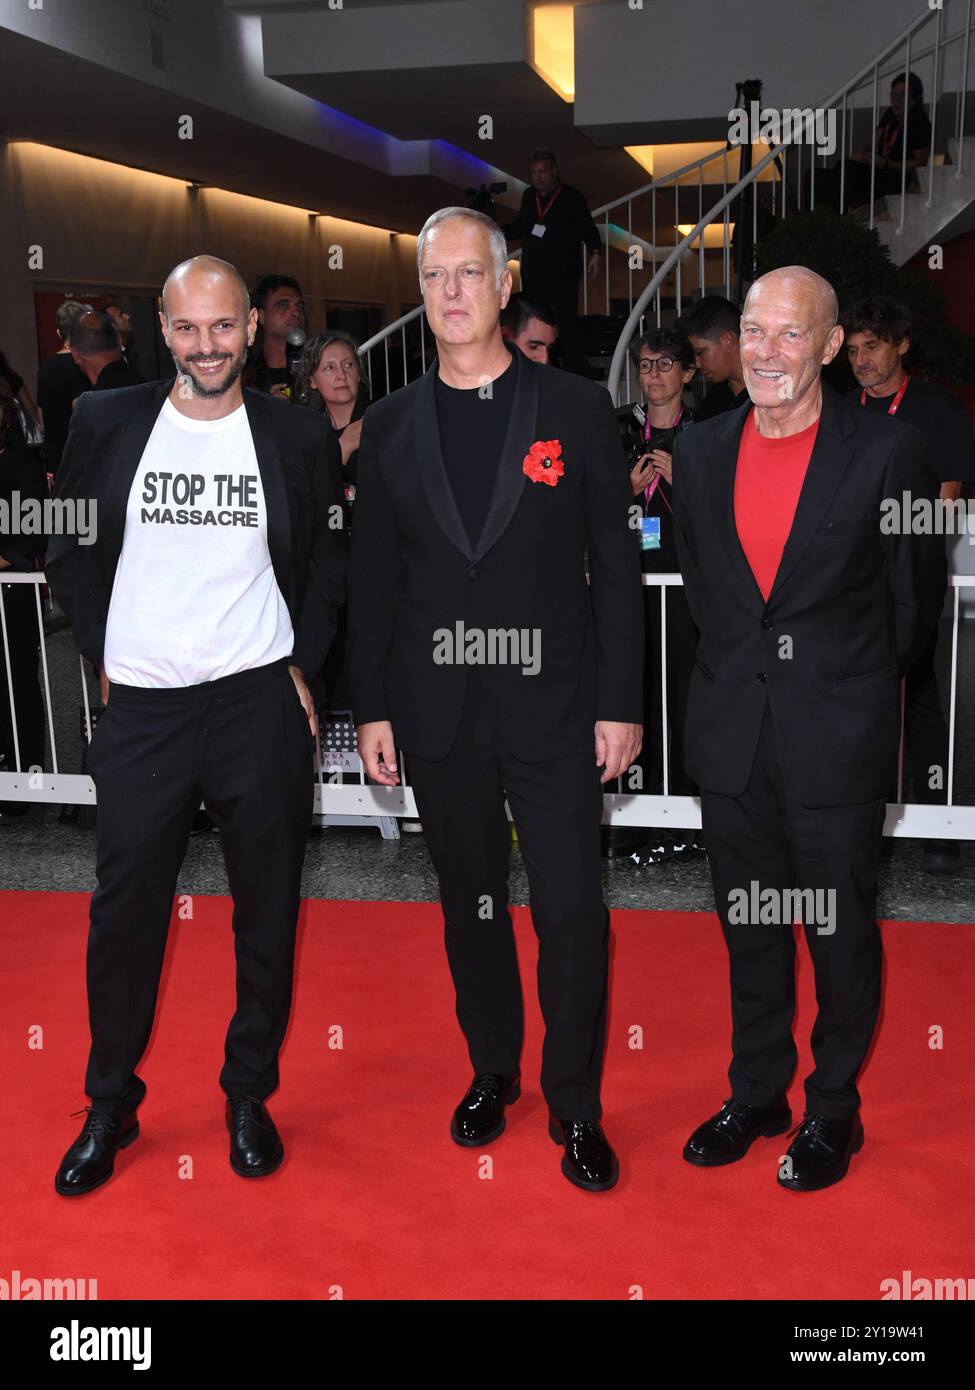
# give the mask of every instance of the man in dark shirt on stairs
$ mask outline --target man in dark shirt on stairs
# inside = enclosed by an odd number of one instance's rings
[[[586,375],[578,310],[578,298],[585,246],[590,252],[586,273],[590,281],[597,276],[603,264],[602,245],[583,193],[561,181],[555,154],[551,150],[538,149],[531,155],[531,186],[525,190],[518,216],[503,229],[508,240],[522,240],[521,289],[533,300],[549,304],[557,316],[562,368]]]

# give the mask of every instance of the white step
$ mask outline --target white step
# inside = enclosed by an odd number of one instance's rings
[[[902,200],[900,193],[878,200],[888,213],[888,220],[877,220],[876,229],[881,240],[888,248],[895,264],[902,265],[920,250],[935,242],[939,233],[975,201],[975,137],[964,137],[960,144],[954,137],[947,142],[951,163],[917,171],[921,191],[908,192],[903,199],[903,228],[901,224]],[[959,154],[962,162],[959,177]]]

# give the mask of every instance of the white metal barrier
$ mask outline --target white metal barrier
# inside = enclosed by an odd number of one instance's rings
[[[0,772],[0,800],[61,804],[95,805],[94,783],[86,774],[60,771],[40,591],[45,582],[43,574],[5,574],[0,582],[0,633],[4,660],[1,696],[11,710],[16,769]],[[11,673],[4,589],[8,584],[34,584],[40,646],[41,673],[52,768],[34,772],[21,766]],[[975,597],[975,573],[950,575],[951,647],[947,718],[949,738],[945,804],[889,803],[884,834],[898,837],[975,840],[975,806],[956,804],[954,793],[957,737],[959,630],[962,619],[961,593],[970,591]],[[645,574],[643,584],[659,588],[661,620],[661,727],[644,735],[663,739],[663,792],[658,795],[625,791],[621,784],[604,794],[604,824],[699,829],[701,822],[698,798],[669,794],[666,635],[666,590],[681,583],[680,574]],[[400,753],[401,787],[389,788],[368,782],[354,758],[344,772],[325,773],[320,744],[317,750],[316,813],[337,824],[378,824],[381,818],[417,817],[418,813],[409,781],[408,760]],[[91,716],[84,660],[78,658],[84,718],[89,742],[91,735]]]

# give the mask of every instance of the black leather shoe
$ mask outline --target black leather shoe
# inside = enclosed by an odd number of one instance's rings
[[[791,1164],[791,1177],[778,1176],[777,1180],[780,1185],[793,1191],[808,1191],[821,1189],[837,1183],[846,1175],[852,1154],[859,1152],[863,1145],[864,1133],[858,1113],[846,1119],[834,1119],[814,1114],[807,1114],[797,1129],[795,1138],[787,1149],[787,1157]]]
[[[506,1127],[505,1106],[514,1103],[520,1096],[520,1077],[517,1073],[511,1076],[487,1073],[476,1073],[468,1091],[453,1113],[449,1131],[454,1142],[463,1146],[474,1147],[483,1145],[498,1137]]]
[[[55,1189],[60,1195],[71,1196],[82,1195],[95,1189],[107,1181],[113,1174],[115,1157],[118,1150],[128,1147],[139,1135],[139,1124],[134,1110],[114,1115],[86,1107],[87,1117],[81,1132],[64,1156],[55,1177]]]
[[[770,1107],[753,1107],[730,1098],[720,1111],[694,1131],[683,1149],[683,1156],[688,1162],[700,1166],[722,1166],[739,1160],[745,1156],[752,1143],[759,1137],[769,1137],[786,1132],[792,1123],[791,1109],[784,1100]]]
[[[549,1133],[554,1142],[563,1146],[565,1150],[561,1165],[563,1173],[570,1182],[583,1189],[591,1191],[605,1191],[615,1186],[619,1177],[619,1165],[614,1153],[597,1120],[563,1120],[550,1113],[549,1122]]]
[[[280,1165],[284,1157],[283,1145],[264,1102],[249,1096],[227,1098],[226,1109],[226,1121],[230,1136],[230,1164],[235,1172],[244,1177],[262,1177],[273,1173]]]

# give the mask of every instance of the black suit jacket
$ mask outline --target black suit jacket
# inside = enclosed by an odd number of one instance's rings
[[[424,377],[369,407],[361,436],[349,593],[353,706],[357,724],[390,719],[400,748],[434,761],[449,753],[459,722],[468,679],[468,666],[434,662],[435,633],[456,626],[537,631],[541,649],[538,675],[524,675],[519,665],[490,666],[487,674],[497,693],[505,742],[515,757],[534,762],[592,747],[595,719],[642,723],[643,624],[638,533],[629,524],[629,487],[614,413],[606,390],[574,375],[534,363],[515,351],[516,391],[492,499],[477,547],[471,547],[443,465],[435,400],[435,363]],[[533,442],[559,440],[565,471],[555,486],[531,481],[522,468]],[[592,584],[586,583],[586,550]]]
[[[265,497],[268,547],[276,579],[289,610],[296,641],[291,659],[310,681],[322,666],[336,629],[337,609],[343,598],[347,546],[343,526],[339,442],[320,414],[245,388],[244,399]],[[97,510],[97,539],[93,545],[79,545],[73,536],[58,535],[49,542],[45,575],[70,620],[78,649],[101,670],[109,602],[122,545],[129,492],[142,455],[172,382],[165,381],[82,395],[76,404],[57,480],[57,497],[95,499]]]
[[[703,790],[736,797],[745,790],[754,759],[767,695],[789,781],[800,802],[811,807],[853,804],[892,796],[895,789],[900,724],[899,680],[924,644],[938,618],[945,593],[945,538],[881,533],[882,499],[932,496],[922,435],[912,426],[853,407],[824,384],[821,424],[769,602],[765,603],[740,544],[734,519],[734,486],[740,437],[751,403],[682,433],[676,441],[673,474],[677,550],[689,604],[701,636],[690,688],[685,729],[686,769]]]

